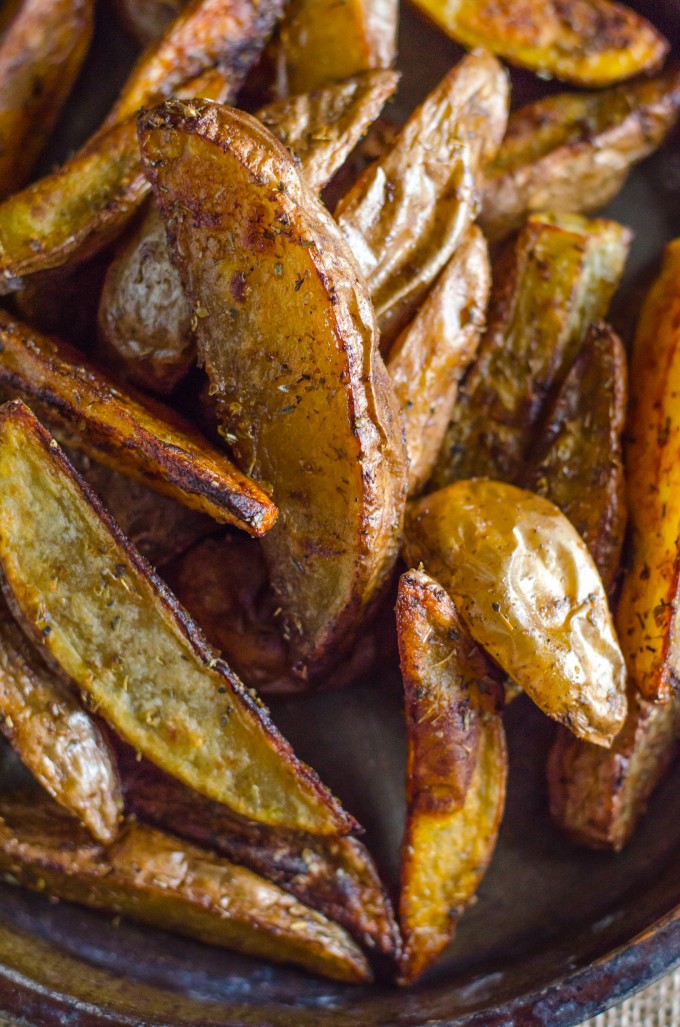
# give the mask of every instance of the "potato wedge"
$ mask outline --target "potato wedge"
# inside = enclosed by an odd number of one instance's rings
[[[391,907],[370,854],[363,844],[355,838],[326,838],[269,828],[237,819],[223,806],[198,795],[144,760],[138,761],[131,749],[119,754],[127,809],[139,819],[191,841],[257,873],[342,926],[362,945],[385,956],[393,956],[396,952],[398,935]]]
[[[98,303],[106,272],[112,256],[106,249],[92,259],[32,275],[24,279],[21,291],[14,293],[11,300],[12,308],[20,319],[35,329],[47,335],[54,335],[85,353],[90,352],[96,336]]]
[[[483,47],[515,64],[532,69],[545,77],[553,77],[586,86],[605,86],[660,67],[670,45],[651,24],[627,6],[606,0],[497,0],[415,0],[416,5],[442,29],[467,48]]]
[[[546,97],[511,114],[506,135],[495,159],[486,170],[480,224],[489,241],[497,242],[521,227],[527,216],[537,211],[568,212],[589,212],[605,205],[620,191],[631,168],[660,145],[676,123],[680,109],[680,70],[676,67],[653,79],[642,80],[594,93],[564,93]]]
[[[412,503],[407,515],[405,558],[413,567],[421,563],[449,592],[472,635],[547,715],[566,725],[575,734],[598,745],[609,746],[623,724],[626,714],[626,671],[609,610],[606,594],[588,549],[566,517],[549,501],[512,485],[481,478],[457,483]]]
[[[346,0],[340,4],[335,0],[290,0],[281,27],[279,44],[286,84],[285,89],[289,95],[310,92],[326,85],[330,82],[347,78],[361,72],[379,68],[389,68],[395,59],[398,15],[398,0]]]
[[[431,476],[452,415],[460,380],[474,358],[486,320],[486,310],[491,283],[488,249],[481,231],[475,226],[471,226],[414,319],[402,332],[388,353],[387,366],[404,417],[409,465],[408,491],[411,496],[419,494]]]
[[[631,365],[631,396],[626,453],[628,504],[632,530],[632,561],[625,576],[617,616],[617,626],[629,672],[637,688],[649,701],[667,701],[678,692],[680,679],[680,637],[677,612],[680,591],[678,549],[678,526],[680,522],[680,468],[677,457],[680,440],[680,417],[676,398],[680,389],[680,238],[667,246],[661,272],[646,299],[638,323]]]
[[[232,443],[238,460],[256,479],[271,483],[281,516],[263,549],[298,675],[305,679],[311,670],[335,662],[354,641],[367,607],[379,594],[395,562],[401,530],[406,482],[406,458],[397,402],[377,349],[373,312],[354,261],[334,222],[300,177],[290,155],[260,123],[249,115],[206,102],[189,105],[171,102],[140,116],[140,137],[144,161],[189,298],[204,313],[197,325],[198,347],[221,413],[224,437]]]
[[[589,329],[582,348],[557,394],[541,430],[523,480],[524,487],[554,502],[570,520],[588,547],[607,590],[611,592],[617,581],[627,518],[625,487],[622,458],[622,439],[627,407],[627,358],[622,342],[608,325],[600,322]]]
[[[666,704],[650,703],[633,691],[629,698],[629,712],[624,727],[608,751],[575,738],[561,729],[550,753],[547,767],[551,814],[556,823],[575,841],[593,848],[621,851],[630,839],[640,818],[644,814],[649,799],[666,774],[678,752],[680,739],[680,704],[677,698]]]
[[[0,600],[0,729],[19,757],[49,794],[81,821],[98,841],[108,844],[115,837],[122,808],[122,793],[115,758],[96,724],[64,683],[42,663],[38,655],[13,620],[4,600]]]
[[[189,786],[253,820],[321,834],[347,833],[355,824],[309,768],[297,760],[260,703],[247,692],[227,665],[218,659],[194,624],[146,562],[129,544],[46,431],[19,400],[0,409],[0,564],[9,605],[49,658],[88,696],[88,700],[130,745]]]
[[[475,186],[481,164],[492,159],[503,137],[507,120],[508,88],[506,73],[491,55],[469,54],[445,76],[403,127],[387,155],[369,167],[339,203],[334,214],[366,278],[377,316],[384,351],[414,315],[432,284],[457,247],[477,212]]]
[[[0,797],[0,874],[5,880],[79,904],[119,914],[211,944],[227,947],[269,960],[291,962],[313,972],[351,983],[370,982],[371,973],[363,954],[342,928],[253,872],[153,828],[129,820],[112,846],[106,849],[93,843],[74,820],[48,801],[31,793],[17,793]]]
[[[185,5],[186,0],[116,0],[115,7],[126,29],[140,46],[146,46],[158,40],[164,33],[173,19]]]
[[[22,0],[0,41],[0,200],[23,186],[54,127],[62,107],[70,92],[89,47],[93,29],[93,0]]]
[[[268,496],[190,426],[170,410],[121,392],[111,381],[84,360],[79,351],[31,330],[0,310],[0,389],[5,396],[24,398],[57,430],[62,441],[121,471],[221,523],[232,523],[257,536],[264,534],[276,521],[276,508]]]
[[[459,390],[451,421],[432,478],[431,487],[441,488],[453,481],[482,475],[514,482],[523,473],[527,451],[532,443],[548,397],[570,368],[591,322],[604,317],[612,295],[621,276],[632,234],[614,221],[585,219],[576,215],[543,215],[534,215],[494,271],[494,283],[485,337],[476,359]]]

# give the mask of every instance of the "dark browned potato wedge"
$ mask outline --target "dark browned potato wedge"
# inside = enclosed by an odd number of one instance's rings
[[[384,350],[412,317],[435,279],[458,246],[477,211],[475,185],[482,165],[493,158],[505,132],[508,103],[507,74],[490,54],[470,54],[446,75],[404,126],[388,153],[369,167],[339,203],[334,214],[366,278],[377,316]]]
[[[48,801],[32,793],[17,793],[0,798],[0,873],[5,880],[79,904],[119,914],[211,944],[227,947],[268,960],[291,962],[313,972],[351,983],[365,983],[372,978],[366,959],[349,935],[339,926],[247,868],[236,865],[173,836],[134,821],[127,821],[118,838],[107,850],[94,843],[72,818]]]
[[[650,703],[633,691],[629,698],[629,713],[624,727],[609,752],[577,739],[561,729],[549,756],[548,775],[551,814],[559,826],[576,841],[593,848],[620,851],[630,839],[650,797],[665,775],[677,753],[680,735],[680,704],[677,697],[667,704]]]
[[[290,747],[272,724],[267,710],[243,686],[226,664],[219,660],[176,599],[129,543],[44,429],[20,400],[3,405],[0,412],[0,561],[8,602],[26,630],[41,644],[42,651],[82,690],[88,700],[130,745],[189,786],[245,816],[269,824],[321,834],[346,833],[356,825],[310,769],[296,759]]]
[[[568,212],[589,212],[605,205],[620,191],[631,168],[660,145],[676,123],[680,109],[680,69],[674,67],[657,78],[638,81],[595,93],[565,93],[546,97],[511,114],[506,135],[495,159],[486,171],[480,224],[489,240],[496,242],[520,227],[528,215],[537,211]]]
[[[481,478],[457,483],[410,504],[406,525],[405,558],[411,566],[423,565],[449,592],[473,637],[547,715],[566,725],[575,735],[607,748],[623,725],[626,714],[626,670],[612,622],[605,590],[586,546],[565,516],[550,501],[509,484]]]
[[[73,265],[68,265],[24,278],[21,290],[13,294],[11,302],[19,318],[44,334],[56,336],[86,353],[91,351],[93,342],[96,338],[98,304],[106,272],[111,261],[111,253],[106,248],[92,259]]]
[[[538,443],[533,452],[522,483],[528,489],[546,497],[558,506],[575,527],[590,551],[605,586],[610,593],[617,580],[627,517],[625,487],[622,458],[622,439],[627,407],[627,360],[625,350],[619,338],[607,324],[600,323],[589,328],[582,348],[556,396],[541,429]]]
[[[630,380],[631,392],[626,453],[628,504],[632,530],[632,560],[624,580],[617,616],[617,626],[630,675],[640,692],[651,701],[668,701],[678,693],[680,678],[680,633],[678,629],[678,604],[680,597],[678,546],[678,525],[680,521],[680,464],[677,459],[680,436],[680,413],[677,400],[680,389],[680,239],[667,245],[660,274],[647,297],[641,313],[633,349]]]
[[[391,907],[370,854],[363,844],[355,838],[326,838],[271,828],[237,819],[223,806],[198,795],[144,760],[138,761],[129,749],[120,754],[126,808],[141,820],[181,836],[259,874],[342,926],[363,946],[387,956],[394,956],[397,946],[397,931]]]
[[[495,269],[488,328],[476,359],[460,388],[450,424],[432,476],[431,487],[442,488],[450,482],[482,475],[509,481],[516,481],[524,470],[527,449],[533,443],[546,399],[570,368],[590,324],[604,316],[622,272],[631,239],[630,231],[613,221],[585,219],[576,215],[534,215]]]
[[[76,155],[59,169],[0,203],[0,294],[15,291],[22,286],[22,277],[83,260],[98,253],[121,233],[149,191],[148,183],[140,166],[135,118],[129,118],[100,133],[88,148]],[[223,76],[216,71],[209,71],[188,83],[188,90],[178,89],[179,95],[203,95],[220,101],[230,90]]]
[[[141,46],[145,46],[157,40],[162,36],[173,19],[185,5],[185,0],[116,0],[117,11],[127,30]]]
[[[63,105],[70,92],[90,44],[93,27],[93,0],[22,0],[4,33],[0,42],[0,200],[24,184],[53,129]]]
[[[374,314],[353,258],[331,217],[302,180],[289,153],[255,118],[215,104],[170,102],[139,117],[143,157],[189,298],[202,313],[197,326],[198,346],[220,411],[223,432],[242,466],[258,480],[270,483],[279,509],[279,522],[262,546],[279,602],[284,636],[290,639],[291,655],[300,676],[341,657],[357,635],[367,607],[379,595],[393,567],[399,545],[406,485],[406,458],[397,402],[377,349]]]
[[[20,397],[35,407],[66,444],[85,451],[94,458],[223,523],[235,524],[254,535],[263,535],[276,521],[276,507],[256,483],[247,478],[221,453],[170,410],[121,392],[109,379],[85,361],[80,353],[58,340],[42,336],[0,311],[0,389],[5,396]]]
[[[137,384],[161,393],[171,392],[195,360],[195,344],[192,312],[183,290],[179,272],[170,258],[164,223],[153,205],[145,218],[111,264],[102,291],[99,312],[99,330],[106,354],[126,377]],[[259,119],[293,151],[301,163],[301,173],[312,188],[319,189],[330,179],[397,86],[397,74],[390,71],[374,71],[305,95],[269,105],[258,113]]]
[[[587,86],[606,86],[660,66],[670,46],[651,24],[627,6],[607,0],[515,0],[459,0],[453,4],[445,0],[415,0],[417,6],[451,36],[466,47],[483,47],[515,64],[529,68],[544,75]]]
[[[42,663],[37,653],[14,622],[4,601],[0,599],[0,729],[23,762],[52,797],[79,819],[96,839],[103,843],[111,842],[116,834],[122,807],[122,794],[115,759],[96,724],[64,683]]]
[[[451,419],[460,380],[474,358],[485,323],[491,280],[488,249],[481,231],[475,226],[471,226],[414,319],[404,330],[391,348],[387,361],[387,369],[403,412],[409,461],[409,495],[418,495],[430,478]]]
[[[449,943],[465,907],[471,903],[492,856],[504,807],[507,761],[503,726],[494,706],[502,691],[484,654],[476,648],[455,607],[442,587],[424,573],[411,571],[400,578],[397,614],[400,655],[405,691],[408,746],[406,827],[401,854],[400,922],[404,946],[399,963],[399,984],[414,984]]]

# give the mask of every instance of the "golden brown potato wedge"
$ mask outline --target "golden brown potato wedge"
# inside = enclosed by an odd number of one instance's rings
[[[276,507],[262,489],[239,471],[230,460],[169,409],[121,392],[109,379],[85,361],[80,353],[58,340],[42,336],[0,311],[0,389],[5,396],[19,397],[29,402],[54,429],[65,443],[89,453],[94,458],[223,523],[235,524],[254,535],[263,535],[276,521]]]
[[[390,903],[368,850],[356,838],[320,838],[311,835],[269,828],[237,819],[224,807],[188,789],[144,760],[139,761],[129,749],[119,754],[127,809],[141,820],[185,838],[259,874],[342,926],[363,946],[387,956],[393,956],[397,948],[397,932]]]
[[[488,249],[481,231],[475,226],[471,226],[414,319],[402,332],[388,353],[387,366],[404,417],[409,465],[408,495],[418,495],[430,478],[451,419],[460,380],[474,358],[486,320],[486,310],[491,283]]]
[[[396,40],[398,16],[398,0],[346,0],[342,3],[332,0],[290,0],[281,27],[278,48],[281,52],[286,93],[291,94],[311,92],[335,80],[341,80],[367,70],[390,67],[396,57]]]
[[[677,458],[680,438],[680,415],[677,399],[680,388],[680,239],[666,247],[662,269],[643,306],[634,343],[631,370],[631,396],[626,453],[628,504],[632,530],[632,560],[625,577],[617,615],[617,626],[629,672],[637,688],[649,701],[667,701],[678,692],[680,677],[680,637],[677,618],[680,565],[677,554],[680,517],[680,465]]]
[[[96,724],[64,683],[42,663],[38,654],[14,622],[4,601],[0,599],[0,729],[22,761],[51,796],[80,820],[97,840],[108,844],[115,837],[122,808],[122,794],[115,758]]]
[[[93,0],[22,0],[0,41],[0,200],[23,186],[54,127],[63,105],[70,92],[89,47],[93,28]]]
[[[541,74],[586,86],[606,86],[660,66],[670,46],[650,23],[625,5],[605,0],[498,0],[415,0],[417,6],[446,32],[466,47],[483,47],[515,64],[529,68]]]
[[[258,480],[270,483],[279,509],[279,521],[263,548],[298,674],[305,679],[310,669],[338,659],[354,641],[367,607],[378,596],[394,565],[401,531],[406,480],[406,459],[397,401],[377,349],[373,311],[353,258],[332,219],[302,180],[290,155],[254,117],[215,104],[170,102],[139,117],[143,157],[189,298],[202,313],[197,322],[198,347],[220,410],[224,434],[242,466]]]
[[[585,219],[576,215],[534,215],[495,269],[488,328],[476,359],[460,388],[450,424],[430,484],[439,489],[453,481],[482,475],[509,481],[516,481],[524,470],[527,449],[533,443],[546,399],[570,368],[590,323],[604,316],[622,272],[631,238],[630,231],[613,221]]]
[[[486,171],[480,224],[489,240],[496,242],[520,228],[528,215],[537,211],[568,212],[589,212],[605,205],[620,191],[631,168],[660,145],[676,123],[680,109],[680,71],[676,66],[655,79],[638,81],[595,93],[564,93],[546,97],[511,114],[506,135],[495,159]]]
[[[625,423],[627,403],[627,360],[625,350],[619,338],[607,324],[599,323],[589,329],[582,348],[558,392],[543,424],[523,480],[524,486],[555,503],[570,520],[588,547],[607,590],[611,592],[617,580],[627,517],[621,438]]]
[[[112,846],[107,849],[93,843],[74,820],[48,801],[32,793],[17,793],[0,798],[0,874],[4,879],[79,904],[119,914],[211,944],[227,947],[269,960],[291,962],[313,972],[351,983],[369,982],[372,974],[361,951],[343,929],[251,870],[236,865],[173,836],[129,820]]]
[[[650,797],[665,775],[678,751],[680,735],[680,704],[677,698],[666,704],[650,703],[633,691],[629,698],[629,712],[625,725],[609,751],[574,738],[571,734],[561,729],[549,756],[548,775],[551,814],[555,821],[573,840],[593,848],[620,851],[630,839]]]
[[[377,316],[384,350],[411,319],[435,279],[458,246],[477,211],[475,187],[481,164],[493,159],[504,133],[507,119],[508,89],[506,73],[491,55],[469,54],[445,76],[403,127],[389,153],[369,167],[336,207],[335,216],[366,278]]]
[[[10,606],[50,660],[76,683],[88,700],[130,745],[192,788],[254,820],[320,834],[346,833],[356,825],[310,769],[300,762],[270,720],[268,712],[215,654],[172,594],[128,542],[39,422],[19,400],[4,405],[0,412],[0,565]]]
[[[573,733],[598,745],[609,746],[623,724],[626,714],[626,671],[609,610],[606,593],[587,548],[565,516],[548,500],[511,485],[482,478],[458,482],[411,504],[407,517],[405,553],[407,562],[416,567],[420,562],[450,593],[471,634],[547,715],[568,726]]]
[[[158,40],[164,33],[173,19],[185,5],[186,0],[116,0],[116,9],[126,29],[142,47]]]

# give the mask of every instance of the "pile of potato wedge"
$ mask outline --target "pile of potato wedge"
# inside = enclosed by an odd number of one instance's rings
[[[34,169],[89,52],[96,0],[9,0],[0,13],[0,729],[31,776],[29,786],[0,792],[0,877],[12,883],[349,983],[368,983],[376,972],[404,986],[416,983],[447,947],[491,860],[503,814],[508,764],[502,713],[520,690],[558,725],[547,769],[551,816],[568,835],[586,845],[618,851],[630,837],[680,741],[680,462],[680,240],[669,241],[660,274],[642,306],[630,357],[607,317],[634,238],[626,225],[592,215],[618,193],[632,167],[662,145],[677,146],[680,73],[659,30],[631,9],[610,0],[414,1],[418,9],[466,49],[401,127],[383,109],[397,89],[398,0],[117,0],[119,18],[143,49],[104,122],[63,165],[36,179]],[[260,696],[298,696],[371,678],[392,652],[395,612],[408,748],[400,887],[389,895],[355,820],[279,732]],[[528,106],[513,107],[510,73],[502,61],[564,83]]]

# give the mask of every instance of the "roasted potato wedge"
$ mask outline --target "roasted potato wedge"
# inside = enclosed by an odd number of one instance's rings
[[[397,949],[397,932],[391,907],[370,854],[356,838],[326,838],[269,828],[237,819],[223,806],[198,795],[144,760],[138,761],[130,749],[120,754],[126,808],[139,819],[185,838],[259,874],[342,926],[362,945],[385,956],[393,956]]]
[[[406,526],[405,558],[412,567],[421,563],[448,590],[471,634],[547,715],[566,725],[575,734],[598,745],[609,746],[623,724],[626,714],[626,671],[609,610],[606,593],[586,546],[565,516],[548,500],[511,485],[482,478],[459,482],[410,504]]]
[[[347,0],[339,4],[334,0],[290,0],[281,26],[279,43],[287,94],[309,93],[335,80],[341,80],[367,70],[390,67],[395,58],[398,14],[398,0]]]
[[[23,186],[54,127],[63,105],[70,92],[89,47],[93,29],[93,0],[22,0],[0,41],[0,200]]]
[[[557,394],[540,432],[539,440],[531,456],[523,482],[526,488],[549,499],[564,512],[588,547],[607,590],[611,592],[617,581],[627,516],[622,454],[622,439],[627,407],[627,360],[625,350],[619,338],[607,324],[599,323],[589,329],[582,348]]]
[[[4,600],[0,600],[0,729],[19,757],[49,794],[81,821],[98,841],[108,844],[115,837],[122,808],[122,792],[115,759],[98,727],[65,684],[43,664],[38,655],[13,620]]]
[[[308,767],[298,761],[273,725],[265,708],[247,692],[227,665],[218,660],[195,625],[142,557],[132,548],[52,439],[21,401],[5,404],[0,411],[0,562],[9,605],[49,659],[76,683],[88,700],[129,744],[190,787],[256,821],[322,834],[346,833],[356,825]]]
[[[650,23],[628,7],[610,0],[552,0],[547,4],[541,0],[459,0],[455,4],[445,0],[415,0],[416,5],[446,32],[466,47],[483,47],[515,64],[532,69],[543,75],[586,86],[605,86],[660,67],[670,45]]]
[[[621,851],[632,835],[650,797],[665,775],[678,752],[680,733],[680,704],[677,698],[666,704],[650,703],[633,691],[629,698],[629,712],[625,725],[609,751],[574,738],[570,733],[561,729],[551,751],[548,762],[548,780],[551,816],[573,840],[593,848]]]
[[[589,212],[605,205],[620,191],[631,168],[660,145],[676,123],[680,109],[680,69],[674,67],[657,78],[638,81],[595,93],[564,93],[546,97],[511,114],[506,135],[495,159],[486,170],[480,224],[489,240],[496,242],[521,227],[527,216],[538,211],[567,212]]]
[[[361,951],[342,928],[259,875],[152,827],[128,820],[116,841],[107,850],[94,843],[72,818],[48,801],[31,793],[17,793],[0,797],[0,874],[5,880],[79,904],[119,914],[211,944],[227,947],[269,960],[291,962],[313,972],[351,983],[363,983],[371,980],[371,972]]]
[[[486,310],[491,283],[491,274],[487,245],[480,230],[472,225],[414,319],[403,331],[390,350],[386,365],[404,416],[409,464],[408,495],[418,495],[430,478],[451,419],[460,380],[474,358],[486,320]]]
[[[82,352],[89,353],[96,338],[99,298],[107,270],[111,260],[111,253],[106,249],[92,259],[29,276],[23,283],[21,290],[13,294],[10,303],[19,318],[44,334],[53,335],[74,346]]]
[[[263,547],[297,673],[302,677],[340,657],[355,639],[366,607],[378,596],[394,564],[400,540],[406,481],[406,457],[397,401],[377,349],[373,312],[355,263],[333,220],[305,185],[287,151],[254,117],[215,104],[170,102],[139,117],[143,157],[189,299],[202,313],[197,326],[198,348],[220,410],[225,438],[232,443],[238,460],[256,479],[271,483],[280,520]]]
[[[631,391],[626,452],[628,504],[632,530],[632,560],[624,579],[617,615],[617,626],[629,672],[638,689],[649,701],[667,701],[678,692],[680,677],[680,637],[677,614],[679,595],[678,525],[680,521],[680,466],[676,457],[680,440],[680,415],[677,398],[680,387],[680,238],[667,246],[661,272],[646,299],[638,324],[631,364]]]
[[[254,535],[263,535],[276,521],[276,507],[256,483],[247,478],[221,453],[170,410],[121,392],[109,379],[82,359],[82,354],[63,343],[39,334],[0,311],[0,389],[5,396],[24,398],[43,415],[65,443],[89,453],[94,458],[223,523],[235,524]]]
[[[482,475],[514,482],[523,472],[527,451],[533,442],[547,397],[568,371],[591,323],[604,316],[622,272],[631,238],[630,232],[614,221],[585,219],[576,215],[544,215],[534,215],[495,269],[487,331],[475,362],[461,385],[449,427],[433,473],[431,487],[441,488],[453,481]]]
[[[334,214],[366,278],[377,316],[384,351],[416,312],[434,280],[451,257],[477,213],[475,186],[481,164],[493,158],[504,134],[507,119],[508,89],[506,73],[491,55],[475,54],[466,57],[444,77],[406,123],[389,152],[369,167],[339,203]]]
[[[116,9],[126,29],[141,46],[145,46],[158,40],[165,32],[173,19],[185,5],[186,0],[116,0]]]

